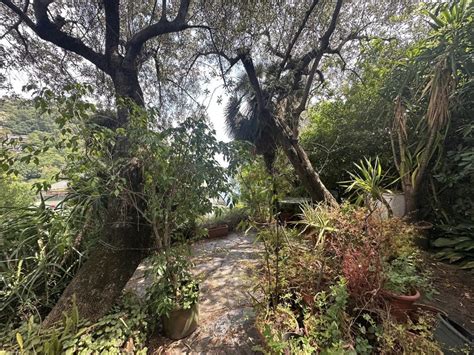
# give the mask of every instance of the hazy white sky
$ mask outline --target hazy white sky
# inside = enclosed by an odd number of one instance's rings
[[[220,80],[214,80],[209,84],[208,89],[211,94],[204,102],[207,107],[207,112],[209,116],[211,123],[213,127],[216,131],[216,136],[218,140],[226,142],[230,141],[230,137],[226,134],[224,115],[224,109],[227,102],[228,98],[223,88]],[[222,101],[220,104],[217,102],[219,97],[221,97]]]

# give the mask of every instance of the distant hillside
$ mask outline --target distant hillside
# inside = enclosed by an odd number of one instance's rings
[[[46,115],[40,116],[36,111],[32,102],[27,100],[7,98],[0,98],[0,129],[14,135],[27,135],[35,131],[50,132],[54,131],[55,125],[54,120],[50,117]]]
[[[43,137],[51,135],[55,135],[58,129],[53,119],[47,115],[39,115],[35,109],[33,102],[26,100],[7,98],[0,98],[0,142],[2,136],[7,134],[10,136],[21,136],[30,143],[39,144],[43,141]],[[16,162],[16,168],[19,172],[20,178],[25,181],[35,181],[38,179],[48,179],[61,171],[65,163],[64,155],[55,149],[51,149],[39,155],[39,164],[20,162]]]

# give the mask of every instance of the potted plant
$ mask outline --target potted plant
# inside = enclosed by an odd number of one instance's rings
[[[150,314],[155,315],[161,320],[164,334],[169,338],[175,340],[186,337],[192,333],[198,326],[199,314],[198,306],[199,292],[199,285],[190,271],[191,266],[189,249],[182,247],[174,247],[154,257],[152,267],[149,272],[153,281],[152,285],[147,291],[147,304],[150,309]]]
[[[427,276],[419,272],[416,265],[416,260],[415,255],[399,256],[399,257],[386,264],[384,274],[385,279],[381,293],[382,297],[389,303],[391,312],[395,319],[399,321],[406,321],[408,316],[415,310],[414,303],[418,301],[421,297],[420,290],[427,290],[429,287],[429,282]]]

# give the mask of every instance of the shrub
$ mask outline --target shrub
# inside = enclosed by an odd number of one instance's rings
[[[347,288],[353,300],[362,305],[367,302],[368,298],[373,298],[381,287],[382,281],[382,268],[380,256],[374,247],[369,244],[366,244],[362,247],[347,249],[343,256],[342,263],[342,273],[347,281]]]
[[[21,319],[25,320],[34,315],[44,316],[53,306],[86,257],[84,253],[87,248],[85,244],[80,241],[81,229],[75,227],[70,210],[50,210],[43,205],[38,207],[34,207],[13,211],[11,215],[5,215],[0,222],[1,235],[3,243],[1,255],[0,272],[0,324],[13,324]]]
[[[47,329],[42,328],[40,323],[33,316],[18,328],[0,335],[0,341],[3,345],[1,350],[10,352],[35,353],[50,355],[62,353],[79,354],[97,354],[101,353],[116,354],[124,353],[147,354],[145,345],[149,330],[148,316],[145,311],[146,307],[133,295],[125,295],[118,304],[105,316],[95,323],[90,323],[80,319],[77,313],[77,308],[73,307],[72,313],[64,316],[63,322],[55,327]]]

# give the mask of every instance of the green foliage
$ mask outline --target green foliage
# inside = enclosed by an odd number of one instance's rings
[[[30,206],[34,200],[35,196],[31,188],[31,185],[21,181],[16,177],[10,176],[0,173],[0,221],[3,215],[9,210],[15,208],[22,208]]]
[[[452,148],[447,153],[442,165],[435,172],[433,184],[433,197],[431,201],[433,205],[433,217],[439,222],[435,229],[433,245],[439,249],[437,256],[450,262],[459,262],[463,268],[474,268],[474,218],[474,202],[472,198],[474,191],[474,154],[472,148],[474,141],[474,124],[471,123],[461,127],[456,133],[463,133],[460,137],[448,135],[449,144]]]
[[[237,173],[237,179],[239,191],[235,200],[248,211],[248,213],[254,220],[263,221],[268,220],[272,213],[273,203],[277,200],[289,195],[293,189],[293,184],[295,177],[294,173],[281,151],[277,151],[277,156],[273,166],[273,175],[269,173],[262,158],[258,156],[247,155],[243,160]]]
[[[41,206],[12,210],[0,218],[0,239],[2,243],[2,249],[0,267],[0,324],[14,324],[21,319],[25,320],[34,315],[45,315],[54,305],[62,292],[82,263],[85,257],[84,253],[87,248],[80,238],[81,226],[83,222],[79,217],[72,214],[70,210],[62,210],[54,211],[42,205]]]
[[[326,233],[329,232],[333,232],[337,231],[333,226],[333,224],[331,220],[331,216],[328,212],[326,207],[320,204],[313,206],[308,203],[302,203],[301,208],[300,221],[296,222],[296,223],[304,226],[300,233],[301,234],[307,234],[312,237],[313,233],[317,235],[315,241],[315,247],[319,248],[324,246]]]
[[[166,246],[170,245],[172,234],[185,223],[194,222],[196,218],[212,211],[211,199],[220,197],[219,193],[227,190],[226,172],[216,160],[216,156],[221,153],[227,154],[227,150],[225,145],[216,141],[214,133],[208,126],[203,117],[189,117],[175,127],[160,131],[155,131],[144,129],[138,123],[132,128],[131,135],[133,143],[132,153],[143,165],[144,189],[143,194],[135,194],[127,189],[127,191],[137,210],[153,228],[153,232],[158,246]],[[140,205],[147,205],[146,211],[141,209]]]
[[[77,313],[77,308],[73,307],[71,314],[65,315],[62,324],[46,330],[32,317],[19,328],[1,335],[2,351],[19,351],[23,353],[34,353],[52,355],[60,353],[71,354],[120,354],[124,352],[132,352],[136,354],[146,354],[147,350],[144,346],[149,329],[148,316],[145,311],[146,307],[137,299],[130,295],[125,295],[119,304],[113,308],[111,312],[95,323],[91,323],[80,319]]]
[[[41,115],[41,113],[35,110],[34,105],[31,101],[9,98],[2,98],[0,101],[0,126],[7,130],[8,133],[16,135],[27,135],[35,131],[48,132],[53,132],[56,128],[54,120],[50,115]]]
[[[417,266],[418,262],[415,255],[408,255],[399,257],[387,263],[384,272],[386,279],[384,285],[386,289],[401,295],[411,295],[414,290],[423,290],[426,294],[430,294],[430,285],[428,276],[424,274],[420,273]]]
[[[363,156],[375,158],[379,156],[383,164],[389,166],[391,159],[391,152],[388,125],[388,115],[391,110],[390,105],[379,93],[387,74],[388,69],[393,63],[383,63],[385,56],[394,56],[391,47],[378,46],[376,50],[370,47],[366,51],[377,52],[369,57],[362,67],[362,82],[356,78],[351,85],[342,87],[340,96],[333,97],[320,103],[309,111],[309,125],[301,132],[301,141],[313,164],[320,172],[322,180],[328,188],[336,190],[340,188],[338,183],[348,179],[347,171],[353,169],[353,164],[359,161]]]
[[[433,246],[440,249],[436,252],[436,256],[452,263],[459,262],[462,268],[469,269],[474,269],[474,227],[473,223],[467,223],[463,224],[459,224],[454,226],[450,225],[444,225],[438,226],[437,236],[440,236],[432,242]]]
[[[276,354],[291,353],[299,354],[314,353],[330,354],[337,353],[362,354],[383,353],[387,349],[394,349],[401,353],[424,353],[438,348],[433,339],[434,324],[425,323],[424,318],[401,325],[392,320],[381,297],[380,289],[385,287],[397,293],[411,293],[413,288],[429,296],[433,292],[428,274],[421,271],[419,257],[413,244],[414,228],[402,220],[395,218],[385,219],[369,218],[367,209],[346,204],[337,209],[322,206],[306,206],[306,219],[313,220],[302,234],[296,229],[278,227],[273,224],[260,225],[257,237],[264,245],[262,268],[258,270],[256,288],[263,291],[264,296],[258,300],[257,327],[265,338],[265,347],[261,350]],[[323,230],[325,236],[324,248],[315,249],[315,241]]]
[[[395,182],[387,182],[387,173],[383,171],[379,158],[377,156],[373,163],[370,158],[365,158],[358,164],[354,163],[359,172],[355,173],[349,172],[350,180],[342,183],[346,185],[346,192],[351,192],[353,197],[358,205],[366,204],[369,210],[373,210],[372,201],[379,201],[382,203],[391,211],[390,207],[383,195],[383,194],[391,192],[385,186],[393,184]]]
[[[178,309],[189,309],[198,302],[199,294],[199,287],[194,277],[190,271],[192,265],[190,251],[186,246],[175,246],[156,255],[151,258],[151,268],[147,274],[152,278],[152,286],[148,287],[146,299],[150,314],[158,316],[167,315],[173,310]]]
[[[53,117],[53,114],[45,114],[36,109],[33,101],[23,101],[10,99],[3,99],[4,106],[0,112],[0,127],[4,126],[4,133],[0,135],[2,138],[2,149],[16,149],[21,150],[25,146],[31,147],[43,145],[42,144],[46,138],[56,138],[59,133],[59,129]],[[59,173],[65,162],[63,154],[55,148],[47,149],[33,156],[24,156],[15,163],[15,172],[25,180],[48,179],[52,178],[55,174]],[[3,136],[12,135],[21,135],[13,140],[18,144],[13,145],[11,141],[5,140]]]
[[[304,313],[305,334],[287,339],[288,332],[296,333],[299,326],[292,309],[289,305],[285,306],[279,306],[274,310],[269,310],[266,314],[264,319],[258,321],[257,326],[262,327],[262,334],[265,338],[266,342],[267,350],[274,354],[283,354],[289,352],[293,354],[307,354],[317,352],[323,354],[345,353],[344,346],[350,335],[349,326],[346,311],[348,295],[344,279],[339,279],[327,292],[323,291],[317,294],[315,298],[315,308],[313,313],[308,310]]]
[[[315,298],[315,302],[316,314],[312,315],[306,316],[305,322],[311,342],[317,345],[325,353],[330,354],[338,351],[342,351],[345,339],[348,335],[348,329],[346,309],[349,295],[348,294],[345,281],[342,277],[334,285],[330,287],[328,292],[324,291],[317,294]]]

